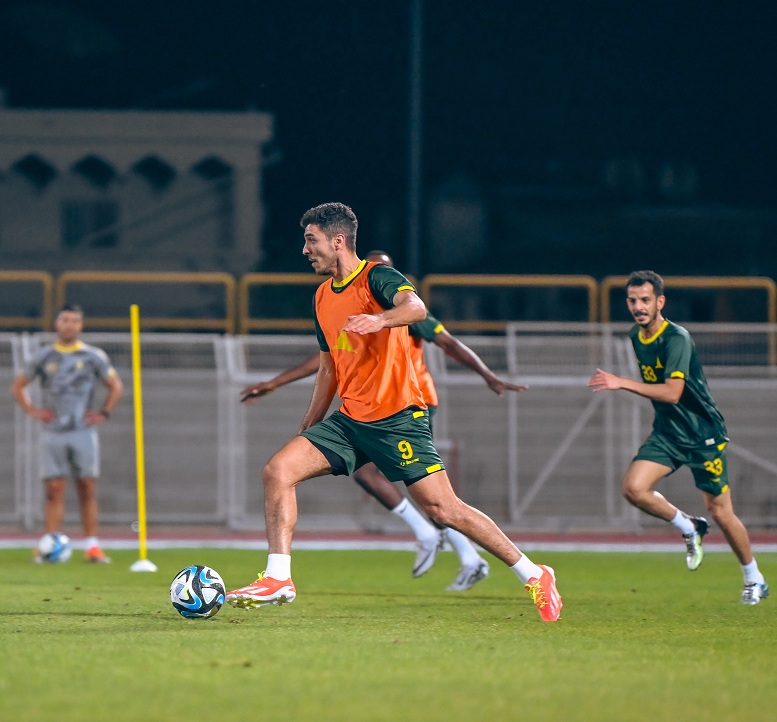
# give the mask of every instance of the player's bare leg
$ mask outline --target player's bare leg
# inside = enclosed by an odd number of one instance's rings
[[[443,542],[442,532],[426,519],[400,491],[395,483],[390,482],[374,463],[367,463],[354,473],[353,477],[357,484],[380,503],[385,508],[403,520],[412,531],[417,541],[417,549],[411,576],[418,578],[427,572],[434,564]]]
[[[402,502],[405,498],[394,483],[390,482],[373,463],[368,463],[361,467],[354,473],[353,478],[360,487],[374,498],[385,508],[390,511]]]
[[[103,552],[97,539],[98,507],[96,489],[96,479],[88,477],[76,479],[76,487],[79,500],[79,506],[84,532],[86,536],[86,549],[84,557],[87,562],[102,564],[110,563],[111,559]]]
[[[296,486],[302,481],[322,475],[331,471],[331,467],[323,454],[306,437],[298,436],[292,439],[273,456],[263,469],[265,521],[268,544],[270,554],[290,554],[293,534],[297,519]]]
[[[686,562],[689,570],[694,571],[698,569],[703,559],[702,539],[707,532],[708,526],[706,519],[688,515],[669,502],[663,495],[653,489],[653,485],[673,471],[670,467],[648,460],[639,459],[632,462],[627,470],[622,483],[622,492],[627,501],[647,514],[668,521],[680,530],[686,545]]]
[[[712,517],[722,531],[741,566],[744,578],[744,587],[741,598],[742,604],[751,605],[759,604],[761,600],[769,596],[769,588],[758,566],[753,554],[749,535],[746,528],[734,511],[730,492],[725,492],[717,496],[703,492],[705,504]]]
[[[556,588],[554,571],[549,567],[535,564],[516,547],[490,517],[460,500],[453,490],[446,472],[442,470],[429,475],[408,487],[411,496],[428,516],[441,525],[455,529],[491,553],[513,569],[524,584],[544,621],[556,621],[559,617],[563,602]]]
[[[662,495],[652,487],[661,479],[669,474],[673,469],[657,463],[646,460],[636,460],[631,463],[622,481],[622,492],[627,501],[649,515],[671,522],[677,512],[677,508],[673,505]]]
[[[263,469],[263,476],[265,499],[265,524],[268,541],[268,558],[267,569],[251,584],[227,593],[226,600],[230,605],[241,608],[255,608],[270,604],[280,604],[293,602],[297,594],[290,573],[292,538],[297,519],[296,485],[303,481],[330,472],[331,468],[323,454],[306,438],[297,435],[273,456]]]
[[[730,492],[725,492],[715,497],[703,491],[705,504],[713,519],[720,528],[741,565],[749,564],[753,559],[752,550],[749,535],[744,525],[734,512]]]
[[[44,483],[45,489],[44,522],[44,530],[48,533],[62,530],[64,515],[64,501],[67,483],[65,478],[58,477],[46,479]]]
[[[98,510],[96,492],[96,481],[92,478],[78,478],[76,481],[76,486],[79,502],[80,511],[84,532],[87,537],[91,537],[96,536],[97,530],[97,526]]]
[[[432,519],[443,526],[450,527],[459,531],[508,565],[513,566],[523,555],[495,523],[492,519],[480,511],[466,504],[455,495],[446,472],[442,470],[429,475],[407,487],[409,492],[421,509]]]

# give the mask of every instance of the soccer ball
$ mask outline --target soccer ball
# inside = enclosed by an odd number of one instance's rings
[[[192,619],[213,617],[225,602],[226,591],[224,583],[220,575],[210,567],[201,565],[191,565],[180,571],[173,580],[170,589],[170,596],[172,605],[183,617]]]
[[[40,539],[37,547],[40,560],[47,563],[62,563],[67,561],[71,557],[72,551],[69,537],[61,532],[45,533]]]

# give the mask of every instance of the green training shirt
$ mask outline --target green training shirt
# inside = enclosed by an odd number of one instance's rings
[[[427,317],[422,321],[409,325],[408,330],[411,336],[422,339],[428,342],[434,342],[435,337],[444,330],[444,326],[430,313],[427,313]]]
[[[677,404],[651,400],[655,411],[653,430],[677,445],[688,447],[713,446],[728,440],[725,422],[712,397],[692,338],[685,328],[666,320],[656,334],[647,340],[642,338],[639,325],[634,325],[629,334],[637,358],[642,379],[646,384],[659,384],[670,378],[680,378],[685,380],[685,385],[681,398]]]

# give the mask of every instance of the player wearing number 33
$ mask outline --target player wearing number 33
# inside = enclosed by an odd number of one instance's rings
[[[520,551],[488,516],[461,501],[455,494],[432,439],[427,408],[413,366],[407,326],[425,320],[428,311],[411,283],[394,268],[359,259],[356,253],[357,218],[351,208],[341,203],[327,203],[305,212],[300,223],[304,231],[303,253],[317,274],[332,279],[321,284],[316,292],[314,310],[320,357],[312,398],[298,434],[273,456],[263,469],[266,532],[269,550],[267,569],[253,584],[227,593],[227,602],[237,607],[248,608],[294,601],[296,592],[290,573],[292,537],[297,518],[296,485],[307,479],[328,474],[348,475],[372,461],[391,482],[403,482],[415,502],[434,522],[457,530],[510,566],[525,586],[544,621],[557,621],[562,605],[552,568],[534,564]],[[342,407],[324,419],[336,391],[342,401]]]
[[[707,509],[722,531],[742,567],[744,582],[741,602],[752,606],[768,596],[769,589],[753,556],[748,531],[734,512],[729,487],[726,447],[729,441],[724,420],[712,397],[691,336],[686,329],[665,319],[661,313],[665,303],[663,279],[653,271],[638,271],[630,275],[626,283],[627,305],[636,322],[629,335],[637,358],[642,381],[619,377],[599,369],[587,384],[595,391],[624,389],[651,400],[655,413],[653,431],[637,453],[623,478],[622,490],[627,501],[648,514],[665,520],[679,529],[685,539],[687,567],[692,571],[698,570],[703,558],[702,538],[708,531],[707,519],[688,515],[674,506],[652,486],[684,464],[690,468],[697,487],[702,493]]]

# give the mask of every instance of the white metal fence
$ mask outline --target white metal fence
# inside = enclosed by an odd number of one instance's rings
[[[436,439],[459,495],[509,528],[532,530],[637,529],[661,525],[627,505],[620,496],[620,477],[653,421],[648,401],[624,392],[593,394],[585,384],[597,366],[629,376],[637,370],[624,328],[614,325],[515,323],[501,336],[460,336],[500,374],[530,386],[529,392],[496,398],[478,376],[448,360],[436,346],[427,346],[428,360],[438,384],[440,408],[434,419]],[[295,433],[313,390],[310,379],[291,384],[249,406],[239,404],[239,390],[301,361],[317,349],[309,336],[258,335],[238,337],[200,334],[142,334],[142,349],[147,505],[149,523],[219,524],[234,528],[261,528],[263,522],[260,474],[263,463]],[[743,519],[753,527],[777,527],[777,370],[770,362],[777,326],[760,325],[690,326],[715,397],[728,422],[730,434],[730,476],[735,505]],[[126,334],[90,333],[84,339],[107,350],[124,381],[128,395],[101,431],[103,477],[99,485],[102,523],[129,524],[136,518],[136,480],[130,337]],[[23,415],[8,397],[0,407],[0,446],[7,461],[0,472],[0,522],[35,528],[42,519],[42,489],[38,468],[39,425]],[[379,510],[349,478],[328,477],[303,483],[298,489],[300,528],[397,530],[397,519]],[[0,373],[6,389],[25,358],[50,337],[45,334],[0,334]],[[680,507],[700,514],[703,505],[685,468],[661,482],[660,487]],[[78,521],[73,491],[68,490],[68,522]]]

